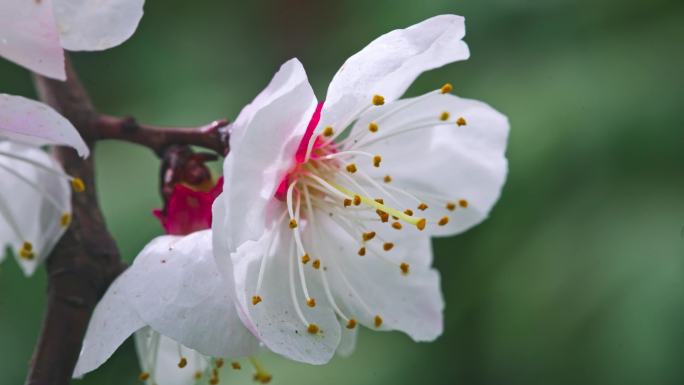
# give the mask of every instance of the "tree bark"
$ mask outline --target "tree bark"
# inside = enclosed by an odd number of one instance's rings
[[[91,157],[82,160],[72,148],[56,147],[54,153],[68,174],[82,179],[86,187],[84,192],[72,194],[72,223],[49,257],[46,264],[48,276],[48,300],[41,333],[35,349],[26,383],[30,385],[64,385],[69,383],[80,351],[83,338],[92,312],[99,299],[112,281],[125,267],[121,260],[117,246],[107,228],[96,197],[94,169],[94,136],[91,128],[97,115],[88,96],[67,59],[68,81],[62,82],[36,76],[35,83],[41,100],[50,105],[70,121],[79,131],[91,149]]]

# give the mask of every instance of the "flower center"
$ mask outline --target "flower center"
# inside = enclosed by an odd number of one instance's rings
[[[383,325],[383,318],[374,312],[344,276],[344,271],[331,255],[322,230],[316,226],[317,213],[326,215],[318,218],[332,221],[342,231],[358,242],[358,256],[379,259],[396,267],[398,274],[410,275],[410,265],[394,256],[395,242],[400,243],[402,239],[391,236],[391,231],[422,231],[428,226],[446,226],[449,222],[449,214],[458,207],[465,208],[468,204],[465,199],[455,200],[418,190],[402,188],[398,177],[396,182],[388,173],[379,177],[376,171],[383,163],[382,154],[371,153],[379,141],[385,141],[399,134],[442,126],[446,129],[453,129],[466,125],[465,117],[450,119],[450,112],[443,111],[401,122],[392,118],[409,108],[429,107],[431,103],[451,90],[450,84],[420,97],[385,106],[383,96],[375,95],[366,107],[348,122],[341,124],[338,133],[331,127],[325,127],[314,137],[315,131],[320,122],[323,103],[318,105],[309,122],[290,169],[280,182],[274,195],[286,206],[276,226],[281,226],[287,217],[294,240],[289,259],[290,292],[296,313],[310,334],[320,334],[319,326],[308,322],[303,311],[304,305],[314,308],[317,302],[309,291],[304,272],[304,265],[320,272],[320,278],[325,296],[339,318],[346,322],[347,328],[352,329],[358,324],[356,318],[344,313],[336,303],[326,276],[329,267],[342,276],[340,280],[359,302],[366,314],[360,315],[366,323],[379,328]],[[262,259],[256,290],[252,300],[254,306],[268,300],[259,295],[267,258],[273,255],[274,235],[266,249],[266,257]],[[359,128],[359,117],[371,109],[378,109],[375,120],[369,122],[366,130]],[[304,242],[303,231],[310,233],[317,242]],[[356,121],[355,128],[342,140],[343,135]],[[297,286],[301,288],[304,298],[299,297]],[[301,282],[295,285],[296,274]],[[391,228],[389,234],[383,226]]]

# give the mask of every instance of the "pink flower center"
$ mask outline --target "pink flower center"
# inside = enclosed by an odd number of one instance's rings
[[[291,181],[291,176],[300,171],[302,166],[306,161],[307,151],[314,132],[320,120],[324,102],[319,102],[308,124],[304,135],[295,154],[294,161],[294,165],[280,182],[274,195],[277,199],[283,201],[285,200],[288,187]],[[312,150],[312,154],[313,154],[327,143],[318,135],[315,139]]]

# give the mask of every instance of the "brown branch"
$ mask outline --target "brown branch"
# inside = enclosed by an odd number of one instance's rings
[[[72,223],[47,260],[48,284],[48,302],[40,336],[36,346],[26,384],[31,385],[65,385],[69,383],[81,348],[83,338],[94,307],[114,279],[125,267],[121,260],[117,246],[107,228],[97,200],[95,189],[94,162],[95,142],[104,139],[116,139],[141,144],[153,150],[161,157],[167,149],[177,145],[195,145],[210,149],[221,155],[228,154],[228,121],[222,119],[198,128],[164,128],[140,124],[131,118],[121,118],[98,114],[73,69],[67,57],[66,64],[68,81],[62,82],[35,75],[35,84],[40,98],[64,116],[76,127],[91,149],[90,159],[81,159],[73,149],[65,147],[56,147],[54,153],[68,174],[83,179],[87,191],[72,195]]]
[[[97,302],[111,282],[125,268],[120,259],[118,249],[106,226],[98,204],[95,189],[93,155],[88,159],[82,159],[71,148],[57,147],[54,152],[67,173],[81,178],[87,187],[85,192],[73,194],[72,201],[73,211],[72,224],[47,260],[48,286],[48,302],[40,336],[36,346],[26,384],[33,385],[64,385],[69,383],[78,357],[84,335],[92,312]],[[67,61],[68,81],[61,82],[36,76],[35,81],[40,98],[70,120],[85,138],[91,138],[90,132],[96,113],[85,91]],[[95,150],[93,140],[88,140],[91,151]]]
[[[153,126],[138,123],[134,118],[128,117],[123,118],[104,115],[99,115],[94,122],[97,139],[116,139],[136,143],[152,149],[157,155],[161,156],[166,148],[172,145],[194,145],[212,150],[221,155],[226,155],[229,150],[228,143],[227,120],[218,120],[204,126],[192,128],[177,128]]]

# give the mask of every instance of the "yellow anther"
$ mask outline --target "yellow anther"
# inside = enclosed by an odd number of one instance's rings
[[[382,160],[381,156],[379,155],[375,155],[373,159],[373,163],[374,167],[379,167]]]
[[[355,164],[353,163],[346,165],[346,169],[348,172],[353,174],[354,173],[357,171],[357,168]]]
[[[365,256],[366,252],[366,248],[365,247],[361,247],[358,251],[358,255],[361,256]]]
[[[254,357],[249,356],[249,360],[254,367],[256,371],[253,377],[255,381],[265,384],[272,380],[272,376],[266,371],[258,360]]]
[[[315,259],[312,263],[312,267],[315,269],[319,269],[320,267],[320,263],[321,263],[319,259]]]
[[[209,384],[212,385],[217,385],[219,382],[219,378],[217,377],[212,376],[209,380]]]
[[[427,222],[425,218],[424,218],[417,222],[416,226],[420,231],[424,230]]]
[[[449,93],[453,90],[453,86],[449,83],[446,83],[441,87],[440,92],[443,94]]]
[[[82,179],[78,178],[74,178],[72,179],[71,180],[71,185],[74,192],[81,192],[85,191],[85,185]]]
[[[444,216],[438,221],[438,225],[440,226],[444,226],[444,225],[448,224],[449,220],[449,218],[448,216]]]
[[[407,215],[412,216],[414,214],[412,210],[411,209],[407,209],[403,212]]]
[[[383,224],[389,221],[389,214],[386,213],[381,210],[377,209],[376,212],[380,218]]]
[[[140,373],[138,377],[140,381],[145,381],[150,378],[150,373],[145,371],[144,371]]]
[[[194,379],[196,380],[200,380],[202,378],[203,374],[202,372],[198,370],[199,371],[195,371],[194,375]]]
[[[25,241],[19,250],[19,254],[22,259],[29,260],[33,260],[35,257],[32,244],[29,242]]]
[[[222,358],[217,358],[215,361],[216,368],[222,368],[224,364],[224,359]]]
[[[397,230],[401,230],[402,228],[402,224],[399,222],[393,222],[391,226],[395,229]]]
[[[323,135],[326,137],[330,137],[333,136],[334,132],[333,128],[330,126],[326,126],[323,131]]]
[[[447,111],[441,113],[439,119],[442,121],[446,121],[448,120],[450,116],[449,112],[445,112]]]
[[[177,365],[180,368],[185,368],[183,367],[187,366],[187,359],[185,357],[181,357]]]
[[[456,124],[459,126],[465,126],[467,124],[465,119],[463,117],[459,117],[456,121]]]
[[[424,203],[420,203],[417,208],[422,211],[426,210],[428,207],[428,205]]]
[[[65,228],[66,227],[71,223],[71,214],[69,213],[63,213],[60,218],[60,223],[61,227]]]
[[[351,318],[352,319],[349,319],[346,325],[346,328],[351,330],[355,328],[357,324],[357,321],[355,319]]]
[[[381,198],[377,198],[375,199],[374,200],[374,201],[380,204],[384,204],[384,200]]]
[[[375,122],[370,122],[368,128],[370,132],[374,133],[378,131],[379,127]]]
[[[262,384],[267,384],[272,380],[272,376],[270,374],[264,373],[255,373],[253,377],[254,380]]]
[[[401,263],[400,266],[401,271],[403,275],[407,275],[409,273],[410,265],[406,263]]]
[[[385,175],[383,179],[383,180],[385,183],[389,183],[393,180],[392,179],[390,175]]]
[[[353,203],[355,206],[359,206],[361,204],[362,200],[360,196],[359,195],[355,195],[353,198]]]
[[[370,241],[371,240],[375,237],[376,233],[373,231],[368,231],[370,232],[365,232],[362,234],[362,238],[364,242]]]
[[[314,298],[309,298],[306,300],[307,306],[308,306],[312,308],[316,306],[316,302]]]
[[[394,246],[394,244],[390,242],[387,242],[383,244],[383,249],[386,251],[390,251]]]
[[[468,202],[468,201],[464,199],[460,199],[462,200],[459,200],[459,206],[463,208],[467,208],[469,203]]]
[[[319,332],[319,328],[317,325],[312,323],[308,325],[307,330],[310,334],[316,334]]]
[[[289,226],[292,230],[293,229],[297,228],[298,225],[296,220],[294,218],[289,221]]]
[[[304,254],[301,258],[301,262],[304,264],[307,264],[310,260],[310,258],[308,254]]]
[[[234,361],[232,362],[231,363],[231,367],[235,370],[240,370],[241,368],[241,366],[239,362]]]
[[[456,204],[452,202],[447,202],[446,206],[447,210],[452,211],[454,211],[456,208]]]
[[[344,199],[343,203],[344,207],[346,207],[351,206],[352,202],[352,200],[350,199]]]
[[[372,104],[376,106],[378,106],[383,105],[385,101],[383,96],[375,94],[372,99]]]
[[[381,326],[383,322],[382,318],[378,315],[377,314],[374,318],[374,324],[376,328]]]
[[[252,303],[253,305],[257,305],[258,303],[262,302],[262,298],[258,295],[254,295],[256,296],[252,296]]]

